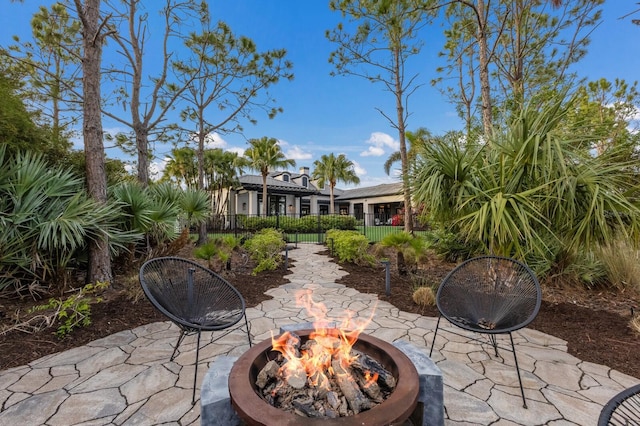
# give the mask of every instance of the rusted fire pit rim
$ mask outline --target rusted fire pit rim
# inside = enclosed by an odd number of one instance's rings
[[[229,376],[229,389],[232,405],[239,417],[249,425],[321,425],[326,426],[343,425],[376,425],[399,424],[408,419],[416,407],[419,388],[418,374],[411,360],[401,351],[387,342],[363,333],[353,347],[374,357],[396,375],[397,386],[390,396],[384,401],[371,409],[355,415],[333,419],[322,418],[316,419],[306,418],[272,406],[265,401],[258,395],[253,382],[257,373],[267,362],[269,353],[273,355],[271,339],[267,339],[253,346],[234,363]],[[304,342],[314,330],[313,329],[295,331]],[[252,367],[254,372],[253,380],[251,376]]]

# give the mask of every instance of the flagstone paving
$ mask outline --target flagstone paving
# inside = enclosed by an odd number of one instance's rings
[[[115,334],[68,351],[47,356],[25,365],[0,372],[0,425],[155,425],[159,424],[200,425],[200,401],[192,406],[191,399],[195,354],[195,336],[186,338],[174,362],[168,361],[180,330],[169,322],[158,322]],[[441,370],[444,380],[445,425],[595,425],[602,406],[619,391],[638,383],[640,379],[623,374],[606,366],[585,362],[567,353],[567,342],[528,328],[515,333],[514,337],[528,408],[523,408],[512,353],[503,350],[504,358],[496,358],[491,347],[451,333],[439,333],[432,358]],[[348,311],[358,319],[371,319],[364,332],[389,342],[404,339],[428,353],[437,319],[400,311],[372,294],[364,294],[334,282],[347,273],[320,253],[324,246],[304,244],[289,252],[289,256],[296,261],[288,278],[291,282],[267,292],[274,298],[247,310],[253,340],[257,342],[268,338],[282,326],[314,320],[304,308],[296,306],[296,294],[302,289],[312,291],[313,301],[325,304],[327,320],[340,321]],[[211,344],[211,334],[203,334],[198,379],[199,387],[209,366],[218,356],[238,356],[248,349],[246,334],[239,329]],[[444,320],[440,326],[445,330],[454,330]]]

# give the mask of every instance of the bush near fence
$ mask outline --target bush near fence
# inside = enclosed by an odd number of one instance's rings
[[[358,219],[354,216],[340,215],[318,215],[294,216],[290,215],[256,216],[238,214],[234,215],[221,216],[209,222],[207,229],[208,233],[211,238],[230,233],[240,238],[245,238],[264,228],[274,228],[284,233],[288,242],[324,243],[326,231],[331,229],[350,230],[355,230],[367,237],[370,243],[379,242],[388,234],[402,232],[404,227],[399,224],[394,226],[390,225],[372,225],[375,216],[371,214],[364,216]],[[413,232],[417,235],[425,234],[424,230],[417,228]],[[193,232],[197,232],[194,227]]]
[[[372,256],[368,254],[369,242],[367,237],[356,231],[332,229],[326,232],[326,237],[327,241],[331,240],[331,244],[330,248],[333,254],[338,258],[340,262],[348,262],[358,264],[372,264],[373,260]]]
[[[336,215],[306,216],[300,217],[278,216],[265,216],[256,217],[237,215],[237,226],[242,229],[254,232],[262,229],[269,228],[278,229],[286,233],[304,233],[325,232],[330,229],[355,230],[357,220],[353,216]]]

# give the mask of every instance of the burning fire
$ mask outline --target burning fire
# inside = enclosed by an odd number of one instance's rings
[[[356,319],[349,310],[337,328],[327,317],[328,310],[323,303],[313,301],[311,291],[301,291],[296,296],[296,304],[300,307],[304,307],[309,315],[314,318],[314,332],[310,334],[309,339],[312,343],[299,350],[300,346],[299,338],[293,334],[286,332],[277,338],[272,337],[272,349],[280,352],[286,360],[280,372],[290,386],[297,387],[302,387],[306,384],[328,391],[330,386],[328,376],[341,375],[348,370],[354,359],[351,353],[352,348],[359,336],[372,320],[375,307],[367,319]],[[366,371],[365,378],[368,386],[377,386],[378,374]],[[337,372],[332,363],[338,361],[341,371]]]

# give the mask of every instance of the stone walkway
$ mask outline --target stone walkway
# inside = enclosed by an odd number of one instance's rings
[[[159,322],[121,332],[72,350],[44,357],[29,364],[0,372],[0,425],[160,425],[199,425],[200,404],[191,405],[195,337],[185,339],[178,358],[168,362],[179,330],[168,322]],[[513,335],[529,409],[523,409],[512,353],[504,351],[505,359],[496,359],[490,347],[450,333],[438,333],[433,358],[442,372],[444,380],[445,425],[595,425],[602,406],[615,394],[640,380],[603,366],[585,362],[568,354],[566,341],[531,329],[525,329]],[[300,245],[288,254],[296,261],[288,278],[291,282],[267,293],[274,298],[247,310],[252,337],[257,342],[268,338],[283,325],[312,321],[305,309],[296,306],[295,295],[301,289],[311,290],[315,301],[325,304],[329,320],[340,320],[349,310],[359,318],[367,318],[376,313],[364,332],[390,342],[400,339],[407,340],[428,352],[437,319],[400,311],[372,294],[363,294],[334,282],[346,273],[325,256],[317,254],[325,248],[318,245]],[[248,349],[246,334],[239,329],[214,343],[208,343],[211,336],[203,334],[198,382],[202,382],[208,364],[221,355],[238,356]],[[507,337],[499,337],[499,343],[508,345]],[[444,321],[444,330],[452,328]]]

